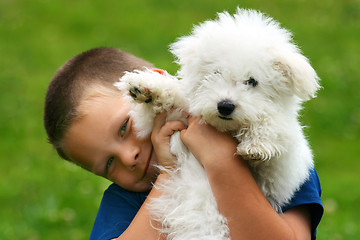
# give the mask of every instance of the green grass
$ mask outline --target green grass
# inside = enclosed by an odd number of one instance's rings
[[[256,8],[269,14],[294,33],[295,39],[322,79],[323,88],[316,98],[305,104],[302,120],[308,127],[306,131],[314,151],[316,165],[322,184],[325,215],[318,229],[318,239],[360,239],[360,174],[359,148],[360,144],[360,0],[339,1],[335,0],[312,1],[308,0],[251,0],[237,1],[193,0],[169,1],[153,0],[114,1],[57,0],[0,0],[0,7],[0,239],[88,239],[102,194],[110,183],[59,159],[47,142],[42,123],[44,97],[48,83],[57,68],[73,55],[93,47],[108,46],[122,48],[148,60],[172,73],[176,72],[177,67],[168,51],[168,45],[180,36],[189,33],[193,24],[215,17],[216,12],[226,10],[234,12],[236,6]]]

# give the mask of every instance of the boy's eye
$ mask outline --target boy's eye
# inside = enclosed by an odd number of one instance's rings
[[[106,165],[106,169],[108,169],[111,165],[114,159],[113,155],[112,157],[109,158]]]
[[[129,120],[128,118],[122,125],[122,126],[120,127],[119,134],[121,137],[124,136],[125,132],[126,134],[127,127]]]

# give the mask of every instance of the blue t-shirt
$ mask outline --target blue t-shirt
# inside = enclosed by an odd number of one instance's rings
[[[111,184],[105,192],[91,233],[90,240],[106,240],[118,237],[126,230],[145,200],[148,193],[140,193],[127,191],[115,184]],[[299,190],[295,194],[290,203],[282,208],[283,212],[300,205],[306,205],[310,206],[312,230],[312,239],[316,239],[316,229],[323,215],[323,206],[320,198],[321,192],[320,182],[316,171],[312,168],[308,181],[303,184]]]

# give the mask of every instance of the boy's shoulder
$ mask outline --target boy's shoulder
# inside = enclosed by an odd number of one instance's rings
[[[293,207],[305,204],[318,204],[322,206],[321,198],[321,194],[322,192],[320,183],[319,178],[315,169],[311,169],[310,172],[308,180],[306,181],[294,195],[292,199],[283,209],[283,211],[285,211]]]
[[[135,192],[129,191],[121,187],[114,183],[113,183],[106,189],[104,193],[102,203],[103,201],[116,202],[122,202],[122,204],[125,202],[132,204],[135,202],[141,205],[137,206],[140,207],[145,200],[149,192]]]
[[[111,184],[105,191],[95,221],[91,234],[90,239],[110,239],[115,238],[119,236],[124,232],[131,222],[145,200],[149,192],[134,192],[128,191],[119,186],[115,184]]]
[[[311,215],[312,233],[312,239],[316,239],[316,230],[319,223],[323,215],[324,211],[323,205],[321,199],[321,194],[322,192],[319,178],[315,169],[311,169],[308,180],[305,182],[295,194],[292,199],[287,205],[282,208],[283,213],[284,212],[295,207],[304,205],[308,206]]]

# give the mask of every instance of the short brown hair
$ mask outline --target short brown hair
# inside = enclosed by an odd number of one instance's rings
[[[95,84],[110,88],[116,88],[112,85],[123,75],[125,71],[132,71],[136,69],[141,69],[145,67],[152,68],[151,64],[126,52],[113,48],[102,47],[104,48],[97,48],[86,51],[70,59],[61,67],[57,71],[49,84],[45,100],[44,117],[44,124],[49,142],[53,145],[60,157],[67,160],[71,160],[62,147],[62,142],[67,130],[78,115],[78,107],[85,91],[87,89]]]

